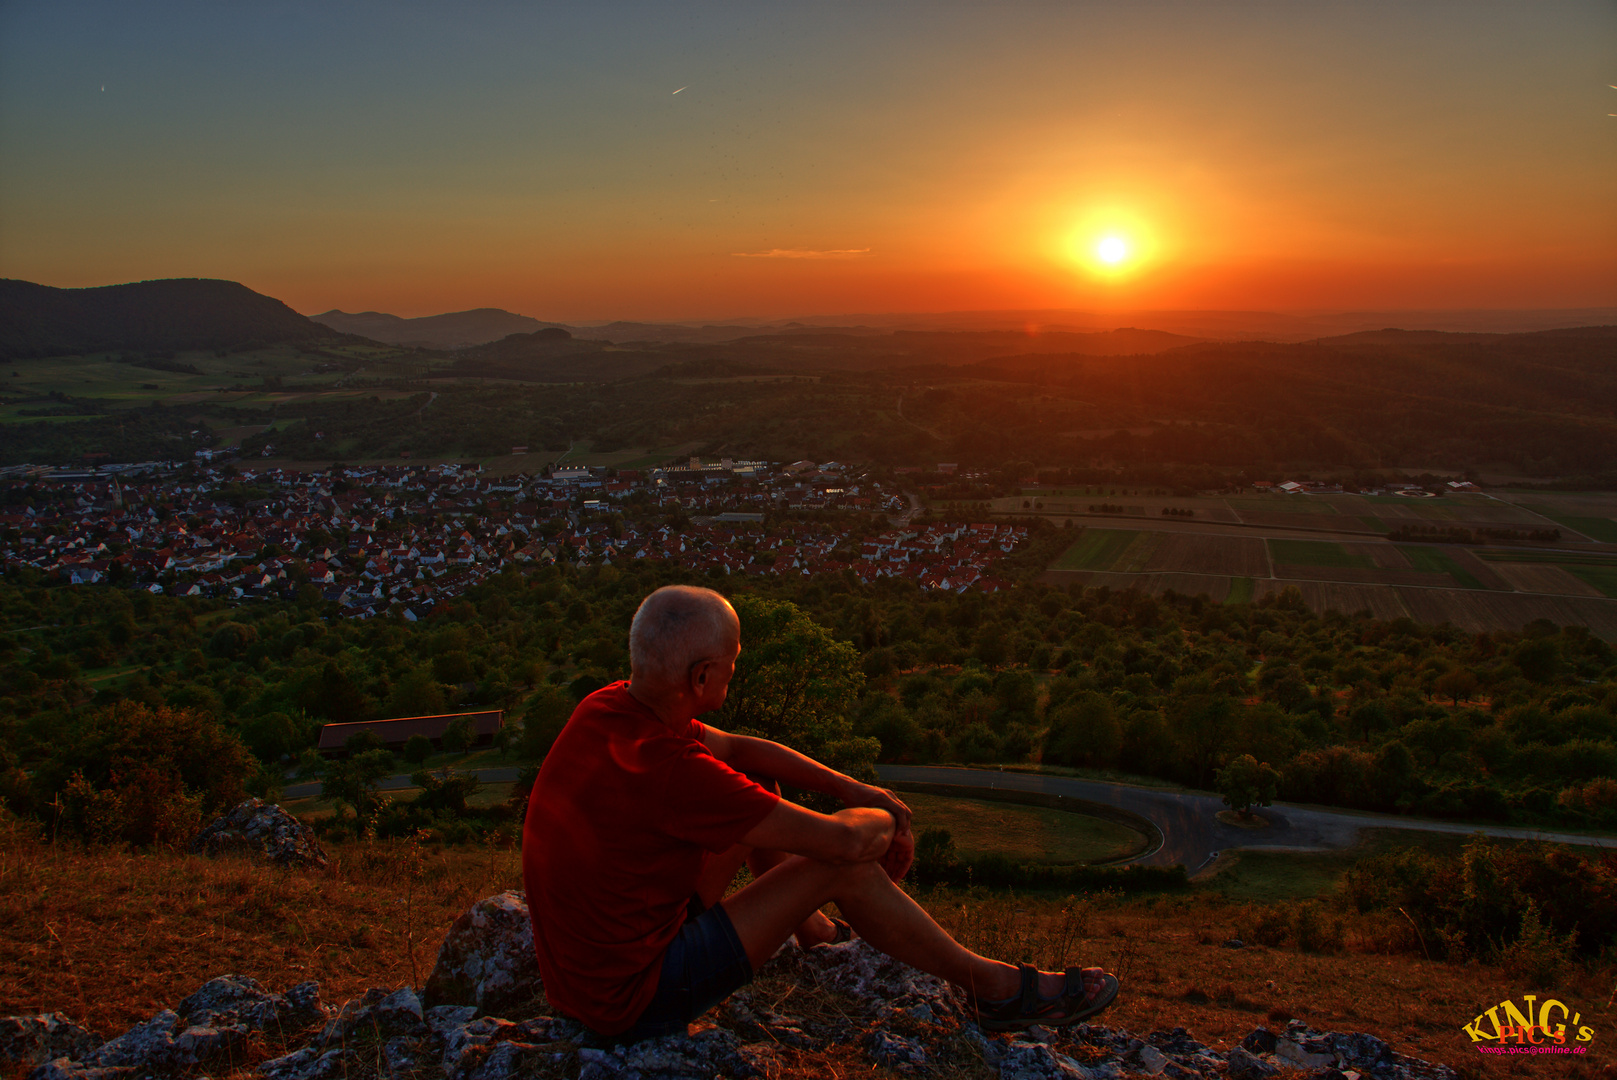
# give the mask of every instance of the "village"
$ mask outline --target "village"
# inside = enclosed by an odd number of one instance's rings
[[[1027,539],[1026,525],[911,521],[915,509],[897,489],[840,462],[690,461],[678,466],[632,471],[560,463],[529,475],[493,476],[475,464],[341,466],[308,472],[202,461],[186,466],[158,462],[98,471],[58,471],[6,477],[0,510],[0,555],[8,569],[26,567],[77,585],[104,583],[159,593],[229,599],[319,600],[335,603],[350,617],[391,614],[413,622],[490,576],[515,568],[554,564],[609,565],[644,559],[665,560],[695,574],[848,574],[865,583],[882,577],[907,578],[925,590],[996,591],[1008,585],[991,574],[992,563]]]

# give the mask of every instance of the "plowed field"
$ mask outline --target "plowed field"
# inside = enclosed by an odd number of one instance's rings
[[[1492,564],[1491,569],[1512,588],[1525,592],[1600,597],[1600,591],[1558,566],[1526,563],[1501,563]]]
[[[1230,536],[1207,536],[1192,534],[1163,534],[1165,538],[1155,551],[1146,567],[1147,571],[1155,571],[1200,574],[1224,574],[1242,576],[1267,576],[1269,569],[1262,539]]]

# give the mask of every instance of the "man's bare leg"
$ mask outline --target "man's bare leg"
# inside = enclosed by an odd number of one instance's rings
[[[983,1000],[1005,1000],[1020,992],[1020,975],[1018,967],[980,956],[957,943],[874,863],[836,865],[789,855],[774,868],[722,902],[754,967],[761,966],[806,917],[827,902],[835,901],[850,923],[872,946],[905,963],[959,985]],[[1064,990],[1064,973],[1041,972],[1039,991],[1052,998]]]
[[[721,901],[743,863],[747,864],[756,881],[789,857],[783,852],[736,845],[722,853],[708,857],[699,876],[695,891],[707,908]],[[836,934],[836,926],[817,907],[800,921],[794,932],[799,944],[805,948],[832,941]]]

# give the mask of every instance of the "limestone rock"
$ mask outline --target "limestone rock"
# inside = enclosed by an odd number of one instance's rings
[[[1274,1053],[1277,1043],[1277,1037],[1265,1027],[1259,1026],[1247,1035],[1241,1042],[1241,1047],[1250,1053],[1256,1055],[1270,1054]]]
[[[282,994],[270,993],[248,976],[226,975],[210,980],[182,1002],[177,1010],[182,1020],[189,1025],[239,1022],[254,1030],[262,1030],[283,1037],[327,1019],[320,1002],[319,985],[316,981],[303,982]]]
[[[1000,1080],[1093,1080],[1094,1073],[1068,1056],[1058,1053],[1042,1043],[1024,1042],[1012,1042],[999,1062]]]
[[[191,852],[214,856],[231,851],[246,851],[258,853],[277,865],[290,868],[324,868],[328,863],[313,831],[276,805],[266,803],[257,798],[249,798],[204,828],[193,840]]]
[[[102,1042],[100,1038],[59,1012],[0,1018],[0,1060],[9,1064],[38,1066],[62,1057],[70,1059],[83,1057]]]
[[[241,1021],[188,1025],[172,1010],[163,1010],[150,1020],[105,1043],[74,1061],[63,1057],[39,1067],[30,1074],[30,1080],[94,1080],[126,1075],[134,1077],[163,1076],[192,1071],[200,1066],[228,1066],[241,1059],[250,1028]]]
[[[885,1016],[897,1012],[936,1023],[955,1022],[963,1016],[955,989],[942,979],[923,973],[880,952],[859,937],[845,943],[819,946],[803,952],[801,964],[818,985],[839,990],[853,997],[873,1016]]]
[[[585,1047],[577,1051],[580,1063],[579,1080],[678,1080],[709,1080],[716,1076],[740,1080],[764,1074],[759,1057],[741,1045],[733,1034],[723,1029],[713,1028],[688,1036],[668,1036],[608,1050]]]
[[[1276,1075],[1279,1071],[1277,1067],[1264,1061],[1240,1046],[1231,1049],[1226,1056],[1229,1076],[1234,1080],[1262,1080]]]
[[[273,1080],[320,1080],[355,1073],[359,1064],[357,1046],[370,1046],[373,1066],[378,1046],[384,1049],[383,1060],[416,1062],[422,1051],[414,1044],[426,1038],[431,1030],[425,1021],[420,999],[409,987],[391,991],[375,987],[344,1004],[314,1038],[302,1048],[259,1065],[259,1072]]]
[[[924,1046],[910,1039],[877,1029],[869,1033],[864,1044],[868,1055],[875,1064],[903,1069],[928,1064],[929,1057]]]
[[[524,894],[510,891],[481,900],[456,920],[448,932],[422,995],[426,1006],[472,1005],[485,1015],[532,998],[543,987],[536,958],[529,913]]]

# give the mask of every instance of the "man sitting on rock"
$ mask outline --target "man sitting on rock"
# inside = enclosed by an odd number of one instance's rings
[[[793,933],[805,948],[846,938],[853,930],[882,952],[966,989],[982,1027],[999,1030],[1072,1023],[1107,1006],[1117,996],[1118,980],[1098,968],[1046,972],[984,958],[958,944],[895,884],[908,871],[914,849],[909,810],[893,793],[854,780],[776,742],[722,732],[695,719],[723,705],[740,651],[740,622],[728,602],[710,590],[670,585],[649,595],[638,608],[630,632],[631,680],[604,687],[580,703],[543,763],[530,800],[523,835],[523,867],[539,967],[550,1004],[606,1038],[624,1042],[686,1031],[688,1023],[738,989]],[[774,788],[777,783],[833,796],[848,808],[827,816],[786,800]],[[727,898],[724,893],[744,861],[756,879]],[[818,910],[833,900],[848,921],[832,920]]]

